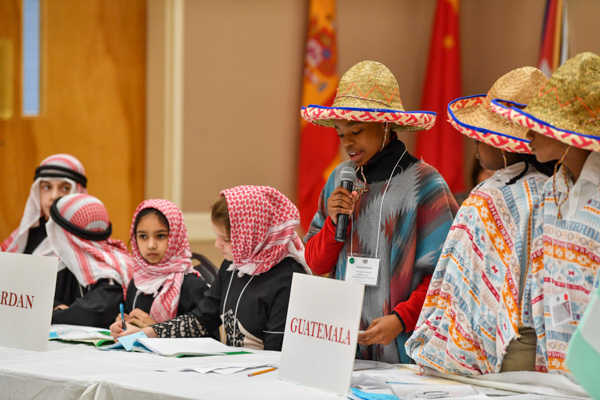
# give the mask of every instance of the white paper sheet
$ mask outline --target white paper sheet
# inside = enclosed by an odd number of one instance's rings
[[[460,399],[478,396],[477,390],[476,392],[471,385],[461,385],[417,384],[395,384],[391,386],[393,392],[398,398],[407,400],[420,399]],[[485,395],[483,398],[487,398]]]
[[[203,356],[221,354],[221,355],[230,352],[248,351],[238,347],[230,347],[210,337],[202,337],[200,338],[140,338],[136,341],[141,344],[154,353],[165,356],[191,355],[198,356]]]

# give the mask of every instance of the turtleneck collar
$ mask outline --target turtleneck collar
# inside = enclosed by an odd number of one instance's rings
[[[392,170],[406,149],[405,144],[397,138],[395,131],[391,138],[390,143],[368,161],[363,167],[363,172],[366,179],[366,183],[371,184],[389,179]],[[408,168],[414,163],[419,160],[406,151],[394,173],[394,176],[402,172]],[[359,180],[363,181],[363,175],[358,171],[357,176]]]

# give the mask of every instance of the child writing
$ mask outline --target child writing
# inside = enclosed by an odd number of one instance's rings
[[[47,224],[48,238],[54,252],[60,259],[55,295],[55,305],[52,317],[52,324],[69,324],[108,328],[119,311],[119,305],[123,300],[126,288],[131,278],[133,262],[124,244],[118,240],[111,239],[112,228],[105,206],[95,197],[85,194],[70,194],[55,201],[50,208],[50,218]]]
[[[553,165],[540,165],[529,152],[526,137],[527,129],[515,124],[507,124],[506,120],[490,111],[491,100],[500,97],[526,104],[537,95],[547,81],[546,77],[538,68],[524,67],[509,72],[496,81],[487,94],[458,98],[448,105],[448,116],[451,123],[458,131],[476,140],[478,157],[482,167],[495,171],[494,175],[476,187],[461,206],[450,230],[430,284],[424,306],[414,333],[406,344],[407,353],[419,364],[445,372],[467,375],[493,373],[515,370],[534,370],[536,355],[536,335],[531,308],[531,280],[530,259],[532,231],[538,217],[544,184],[553,170]]]
[[[150,199],[142,202],[137,208],[133,217],[130,234],[134,262],[133,277],[128,286],[125,307],[125,321],[141,328],[173,318],[178,315],[186,314],[196,307],[208,289],[208,285],[192,265],[187,231],[181,210],[170,201],[161,199]],[[122,324],[120,313],[115,323]]]
[[[47,237],[46,226],[49,216],[50,207],[57,198],[72,193],[87,193],[86,187],[87,183],[83,166],[79,160],[68,154],[55,154],[44,159],[36,170],[33,182],[22,219],[18,228],[12,232],[10,236],[3,241],[0,246],[1,251],[8,252],[41,255],[43,256],[52,255],[52,250]]]
[[[568,60],[554,72],[545,86],[527,106],[498,99],[492,102],[492,109],[512,121],[528,128],[531,149],[540,163],[558,158],[560,167],[546,183],[543,192],[544,197],[540,220],[535,229],[532,250],[533,287],[532,292],[532,314],[540,317],[536,324],[538,340],[544,348],[536,363],[536,370],[561,374],[571,377],[564,360],[570,340],[599,284],[600,244],[600,121],[598,113],[600,109],[600,56],[587,52],[576,55]]]
[[[293,272],[302,273],[309,269],[304,264],[304,246],[295,231],[299,224],[299,212],[290,200],[274,188],[257,186],[238,186],[221,192],[221,197],[213,206],[211,212],[212,228],[216,235],[215,245],[225,258],[218,275],[204,298],[192,312],[142,329],[148,337],[189,337],[208,336],[222,324],[224,329],[227,345],[268,350],[281,350]],[[140,329],[128,323],[124,332],[120,324],[116,323],[111,326],[112,335],[118,337],[136,332]]]
[[[310,122],[335,128],[343,148],[351,160],[342,163],[332,172],[320,196],[319,207],[306,236],[306,261],[315,274],[329,273],[331,277],[364,283],[350,277],[355,258],[359,256],[368,262],[375,285],[366,286],[360,328],[358,357],[392,363],[410,363],[403,346],[414,327],[423,303],[429,282],[454,215],[458,207],[444,180],[435,169],[408,153],[404,144],[396,136],[396,131],[416,131],[430,128],[435,123],[435,112],[406,112],[402,105],[397,81],[388,68],[378,62],[362,61],[346,72],[339,84],[332,108],[312,105],[302,109],[302,116]],[[334,240],[338,214],[349,214],[351,218],[345,243]],[[345,166],[357,170],[357,179],[351,192],[340,186],[340,172]]]

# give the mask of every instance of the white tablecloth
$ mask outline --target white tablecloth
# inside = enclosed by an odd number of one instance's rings
[[[86,400],[99,399],[127,400],[132,399],[244,399],[278,400],[283,399],[339,399],[345,397],[277,379],[277,371],[250,377],[247,370],[230,375],[221,375],[213,373],[181,372],[187,368],[209,366],[239,357],[257,358],[278,364],[279,352],[262,352],[258,354],[202,357],[170,358],[149,354],[118,351],[102,351],[90,345],[51,341],[47,353],[0,347],[0,399],[82,399]],[[515,382],[517,376],[507,373],[475,378],[462,378],[464,383],[474,385],[478,384],[508,390],[545,394],[541,396],[522,396],[523,399],[551,399],[556,394],[586,396],[580,387],[569,382],[563,377],[532,373],[521,373],[520,382]],[[395,373],[393,366],[381,364],[378,369],[353,372],[353,382],[359,381],[361,377]],[[418,378],[416,374],[404,368],[403,372],[413,376],[399,379]],[[436,383],[447,382],[448,375]],[[376,390],[391,394],[392,390]]]

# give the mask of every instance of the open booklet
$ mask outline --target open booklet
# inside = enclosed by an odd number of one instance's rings
[[[114,339],[112,338],[110,330],[102,328],[83,326],[60,324],[50,325],[49,339],[54,340],[69,341],[93,344],[96,346],[100,346],[106,343],[113,343]]]
[[[244,349],[228,346],[210,337],[190,338],[148,338],[142,331],[131,335],[120,337],[118,342],[111,346],[103,347],[102,350],[114,350],[123,349],[127,351],[133,351],[153,353],[159,355],[171,357],[192,356],[203,356],[222,355],[252,353]]]

